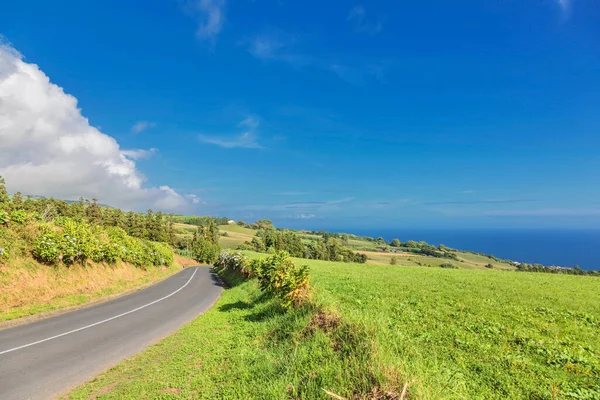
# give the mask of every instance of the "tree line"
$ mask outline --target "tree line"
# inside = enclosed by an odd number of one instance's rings
[[[523,272],[534,272],[547,273],[558,274],[581,275],[596,276],[600,276],[600,271],[596,270],[584,270],[577,265],[572,268],[544,266],[539,264],[533,264],[521,263],[517,265],[517,270]]]
[[[120,209],[99,205],[97,198],[90,200],[82,198],[77,201],[68,201],[51,198],[25,196],[19,192],[15,193],[11,198],[7,193],[4,179],[0,176],[0,211],[8,220],[12,216],[18,219],[19,211],[23,211],[34,215],[41,221],[50,221],[58,217],[66,217],[74,220],[88,223],[93,226],[98,225],[106,227],[115,227],[122,228],[129,236],[159,242],[164,242],[172,245],[176,243],[175,231],[173,224],[173,218],[159,211],[155,212],[150,209],[145,213],[125,212]]]
[[[259,252],[286,251],[293,257],[320,260],[366,263],[368,257],[364,254],[355,252],[344,246],[340,240],[333,237],[329,237],[318,240],[313,240],[305,244],[297,233],[290,230],[276,229],[270,227],[259,229],[255,237],[249,242],[243,244],[238,248],[241,250],[253,250]]]

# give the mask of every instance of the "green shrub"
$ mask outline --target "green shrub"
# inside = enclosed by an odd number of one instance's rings
[[[36,259],[41,262],[48,264],[54,264],[59,261],[59,256],[61,255],[60,246],[60,239],[56,233],[50,231],[44,233],[38,238],[34,244],[33,254]]]
[[[448,263],[444,263],[440,265],[441,268],[456,269],[460,268],[454,265],[455,264]]]
[[[0,225],[6,225],[9,223],[10,219],[10,217],[8,213],[4,210],[0,210]]]
[[[201,263],[206,263],[211,264],[217,261],[219,256],[220,249],[219,245],[208,240],[202,237],[198,237],[196,241],[193,242],[193,246],[192,250],[194,254],[194,259]]]
[[[173,261],[173,252],[169,245],[130,237],[122,228],[110,228],[106,230],[100,226],[93,227],[86,223],[77,221],[64,217],[58,217],[56,222],[63,228],[60,234],[53,232],[48,228],[44,229],[42,234],[35,242],[33,252],[36,259],[47,264],[54,264],[60,261],[66,265],[70,265],[76,262],[82,262],[88,259],[98,262],[104,262],[113,263],[119,260],[131,263],[139,267],[146,265],[170,265]]]
[[[287,252],[283,251],[279,251],[264,259],[260,260],[252,260],[250,267],[251,272],[258,279],[261,289],[267,293],[273,294],[281,300],[283,305],[287,308],[296,308],[304,304],[309,298],[309,268],[305,265],[295,265]]]
[[[279,251],[264,259],[255,259],[250,261],[239,252],[232,254],[226,251],[220,254],[214,265],[214,270],[220,275],[230,271],[239,273],[246,278],[253,277],[258,280],[261,290],[279,298],[283,306],[287,308],[297,308],[305,304],[310,299],[309,272],[308,266],[304,265],[296,266],[286,251]]]
[[[252,275],[250,268],[250,264],[247,257],[240,252],[232,253],[225,251],[220,253],[217,260],[214,264],[214,268],[217,273],[225,270],[238,271],[242,274],[247,278]]]
[[[14,210],[10,215],[10,220],[15,223],[21,225],[25,224],[29,218],[29,216],[25,210]]]

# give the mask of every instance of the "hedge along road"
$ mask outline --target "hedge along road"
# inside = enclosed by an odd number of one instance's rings
[[[170,278],[142,291],[105,303],[26,325],[0,331],[0,400],[23,399],[42,399],[53,398],[73,387],[88,380],[98,373],[135,354],[154,342],[166,336],[211,307],[218,298],[222,290],[218,281],[211,273],[209,267],[187,268]]]

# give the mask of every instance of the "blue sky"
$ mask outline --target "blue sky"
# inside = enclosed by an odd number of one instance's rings
[[[13,115],[9,110],[23,110],[21,119],[4,126],[5,161],[0,161],[0,173],[7,177],[9,190],[76,198],[81,194],[127,208],[143,209],[149,206],[188,213],[223,215],[238,219],[271,218],[280,226],[327,228],[401,227],[416,228],[452,227],[593,228],[600,224],[600,8],[595,0],[444,1],[396,2],[227,0],[163,1],[46,2],[34,1],[4,3],[0,17],[6,65],[15,65],[5,71],[0,115]],[[47,88],[61,88],[73,101],[57,93]],[[40,91],[26,97],[30,84]]]

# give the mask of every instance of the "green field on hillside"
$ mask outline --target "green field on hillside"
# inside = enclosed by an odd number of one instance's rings
[[[257,231],[247,228],[233,224],[227,225],[219,225],[219,232],[226,232],[228,236],[221,236],[219,239],[219,244],[222,248],[229,249],[235,249],[243,243],[251,241],[254,236],[255,236]]]
[[[285,313],[276,301],[261,294],[253,281],[242,283],[225,292],[214,308],[174,335],[74,391],[70,398],[82,399],[97,396],[104,399],[137,398],[330,398],[323,389],[344,397],[381,398],[386,391],[398,394],[406,384],[411,399],[598,399],[600,393],[600,279],[587,277],[492,270],[475,270],[355,264],[307,260],[295,260],[310,265],[316,309]],[[250,252],[251,257],[263,257]]]

